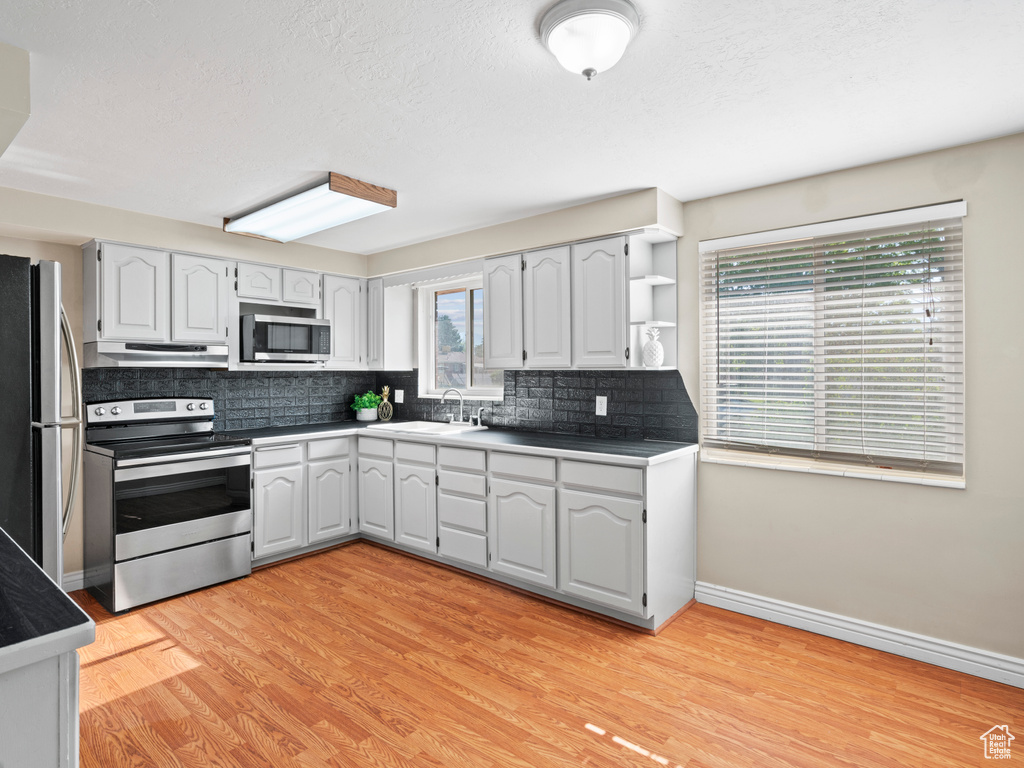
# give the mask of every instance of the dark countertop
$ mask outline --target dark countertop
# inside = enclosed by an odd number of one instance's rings
[[[94,637],[94,623],[17,545],[4,531],[0,530],[0,673],[46,657],[88,644]],[[53,652],[40,655],[38,651],[48,645]],[[72,640],[70,647],[65,640]]]
[[[315,436],[319,434],[336,432],[342,430],[354,430],[362,428],[367,423],[353,420],[313,424],[249,429],[229,431],[222,433],[234,437],[247,438],[253,440],[272,438],[288,438],[309,435]]]
[[[386,431],[369,430],[362,434],[379,438],[421,441],[450,445],[485,448],[497,446],[521,450],[535,448],[557,451],[604,455],[639,460],[645,463],[667,458],[675,453],[696,451],[696,444],[660,441],[602,438],[575,435],[490,428],[486,430],[445,436],[432,436]],[[227,434],[258,440],[314,439],[321,434],[360,430],[369,424],[352,420],[328,423],[231,431]],[[393,420],[392,424],[400,424],[401,420]]]
[[[594,453],[644,459],[652,459],[690,447],[695,444],[659,441],[600,438],[575,435],[507,430],[489,429],[485,431],[467,433],[459,436],[461,440],[482,444],[482,446],[508,446]]]

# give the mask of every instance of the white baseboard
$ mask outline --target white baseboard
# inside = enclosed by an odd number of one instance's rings
[[[1004,655],[946,641],[745,592],[697,581],[695,598],[698,602],[887,652],[1024,689],[1024,659]]]
[[[62,579],[61,586],[65,592],[71,592],[85,588],[84,571],[79,570],[72,572],[67,572],[62,575]]]

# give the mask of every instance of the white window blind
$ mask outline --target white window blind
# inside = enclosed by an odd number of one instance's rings
[[[964,420],[962,224],[963,202],[913,210],[701,243],[702,443],[707,446],[962,476]]]

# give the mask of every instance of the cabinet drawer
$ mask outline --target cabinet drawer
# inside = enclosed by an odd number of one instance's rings
[[[487,568],[487,536],[480,534],[467,532],[440,525],[438,531],[438,537],[440,541],[439,552],[443,557],[462,561],[483,568]]]
[[[360,455],[372,456],[376,456],[389,459],[393,458],[394,444],[391,440],[387,440],[360,436],[358,440],[358,451]]]
[[[444,490],[465,495],[476,496],[483,499],[486,495],[486,478],[482,475],[476,475],[446,470],[439,470],[439,487]]]
[[[517,477],[551,483],[555,482],[555,460],[551,458],[500,453],[493,453],[491,457],[491,470],[493,474]]]
[[[253,469],[260,469],[295,464],[301,464],[303,460],[301,443],[271,446],[259,447],[254,448]]]
[[[438,448],[438,463],[441,468],[472,471],[482,473],[486,471],[486,452],[478,450],[455,448],[443,446]]]
[[[487,504],[484,499],[472,499],[451,495],[442,490],[438,492],[438,523],[480,533],[486,533]]]
[[[643,495],[643,470],[638,468],[570,461],[562,461],[561,476],[563,484],[588,489],[601,489],[620,494],[639,496]]]
[[[396,460],[400,461],[434,465],[435,461],[435,449],[433,445],[403,442],[397,442],[395,445],[395,456]]]
[[[340,437],[308,441],[307,447],[307,455],[309,460],[314,460],[337,457],[344,457],[349,455],[351,447],[351,438],[347,437]]]

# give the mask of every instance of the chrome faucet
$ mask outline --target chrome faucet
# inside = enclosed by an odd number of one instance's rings
[[[449,388],[442,395],[441,403],[445,404],[448,393],[453,392],[459,396],[459,418],[458,420],[460,423],[464,421],[463,416],[463,404],[464,402],[462,393],[458,390],[453,388]],[[450,416],[450,422],[455,422],[454,415]]]

